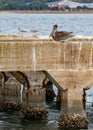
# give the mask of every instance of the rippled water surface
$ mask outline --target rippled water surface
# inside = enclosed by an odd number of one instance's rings
[[[24,29],[24,30],[28,31],[28,34],[31,34],[31,30],[36,30],[40,31],[37,33],[40,35],[49,35],[53,25],[56,24],[60,25],[59,26],[59,30],[72,31],[74,34],[79,35],[89,35],[87,36],[93,35],[93,30],[92,26],[93,22],[93,14],[0,14],[0,34],[19,34],[19,32],[18,28]]]
[[[54,24],[58,24],[59,26],[59,30],[71,31],[76,35],[84,35],[92,36],[93,34],[93,14],[0,14],[0,34],[19,34],[21,35],[18,29],[19,28],[23,29],[27,31],[26,35],[30,35],[32,34],[31,30],[39,30],[38,35],[48,36],[50,33]],[[20,115],[19,113],[0,113],[0,130],[59,130],[58,125],[57,119],[59,118],[60,112],[60,111],[56,106],[55,100],[53,101],[45,104],[49,113],[48,114],[46,118],[41,120],[23,120]],[[90,121],[88,130],[93,130],[93,107],[91,102],[93,102],[93,88],[88,91],[87,92],[87,107],[86,105],[87,111],[86,109],[87,116]]]

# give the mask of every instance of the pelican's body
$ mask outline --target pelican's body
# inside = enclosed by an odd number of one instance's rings
[[[55,25],[54,25],[53,29],[50,35],[54,40],[59,41],[64,40],[68,38],[73,36],[72,33],[72,32],[61,31],[57,31],[57,27],[59,26]]]
[[[68,38],[73,36],[72,33],[72,32],[61,31],[59,32],[55,32],[55,36],[51,37],[55,40],[58,41],[64,40]]]

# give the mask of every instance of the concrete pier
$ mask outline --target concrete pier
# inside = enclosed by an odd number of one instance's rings
[[[73,115],[73,113],[77,113],[83,116],[86,116],[85,112],[83,108],[83,101],[82,103],[83,97],[83,90],[89,88],[93,85],[93,79],[92,81],[93,73],[93,37],[79,37],[77,36],[70,39],[62,42],[58,42],[54,41],[53,40],[46,37],[42,37],[36,36],[38,37],[28,36],[4,35],[0,35],[0,71],[4,73],[9,73],[13,75],[17,80],[19,79],[19,82],[24,84],[25,88],[29,89],[32,87],[31,76],[29,76],[28,72],[33,71],[38,71],[44,73],[44,75],[49,77],[48,78],[58,87],[59,91],[60,89],[62,106],[61,109],[62,113],[64,112]],[[18,75],[22,76],[23,78],[18,78]],[[43,82],[41,78],[40,83],[41,85]],[[44,79],[46,77],[43,77],[43,81]]]

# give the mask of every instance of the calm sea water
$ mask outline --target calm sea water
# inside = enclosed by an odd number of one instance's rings
[[[79,35],[86,35],[90,36],[93,35],[93,14],[0,14],[0,34],[19,34],[19,32],[18,28],[24,29],[24,30],[28,31],[28,34],[31,34],[31,30],[36,30],[40,31],[37,33],[40,35],[45,35],[43,36],[49,35],[53,25],[56,24],[60,25],[59,26],[59,30],[72,31],[74,34]]]
[[[54,24],[58,24],[59,26],[59,30],[71,31],[76,35],[83,35],[92,36],[93,34],[93,14],[51,14],[0,14],[0,34],[19,34],[21,35],[18,29],[19,28],[23,29],[27,31],[26,35],[30,35],[32,34],[31,30],[38,30],[39,32],[37,33],[38,35],[47,36],[49,35],[52,29],[52,27]],[[46,106],[49,112],[47,117],[45,118],[47,119],[39,120],[24,120],[20,117],[19,113],[0,113],[0,130],[59,130],[57,122],[57,118],[58,119],[60,114],[60,110],[56,107],[56,103],[54,99],[52,102],[46,103]],[[86,111],[88,120],[90,120],[88,130],[93,130],[93,107],[91,102],[93,102],[93,88],[92,88],[86,92],[87,94],[87,98]]]

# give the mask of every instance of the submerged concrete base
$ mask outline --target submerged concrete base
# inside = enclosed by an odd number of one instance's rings
[[[20,111],[22,108],[22,104],[20,102],[8,99],[3,98],[1,99],[0,97],[0,112],[9,112]]]
[[[22,107],[21,112],[23,118],[32,119],[40,119],[46,116],[47,112],[46,108],[42,105],[37,106],[39,105],[35,106],[26,106]]]
[[[38,104],[33,106],[29,104],[30,105],[25,105],[24,103],[16,102],[18,101],[11,100],[7,99],[9,100],[5,99],[0,99],[0,112],[16,112],[14,111],[21,113],[18,115],[24,118],[31,119],[40,119],[44,117],[45,115],[46,117],[47,111],[44,104]]]
[[[72,115],[68,114],[64,114],[64,113],[60,116],[59,123],[60,128],[71,129],[86,129],[88,127],[88,123],[85,117],[80,115],[80,114],[73,113],[75,114]]]

